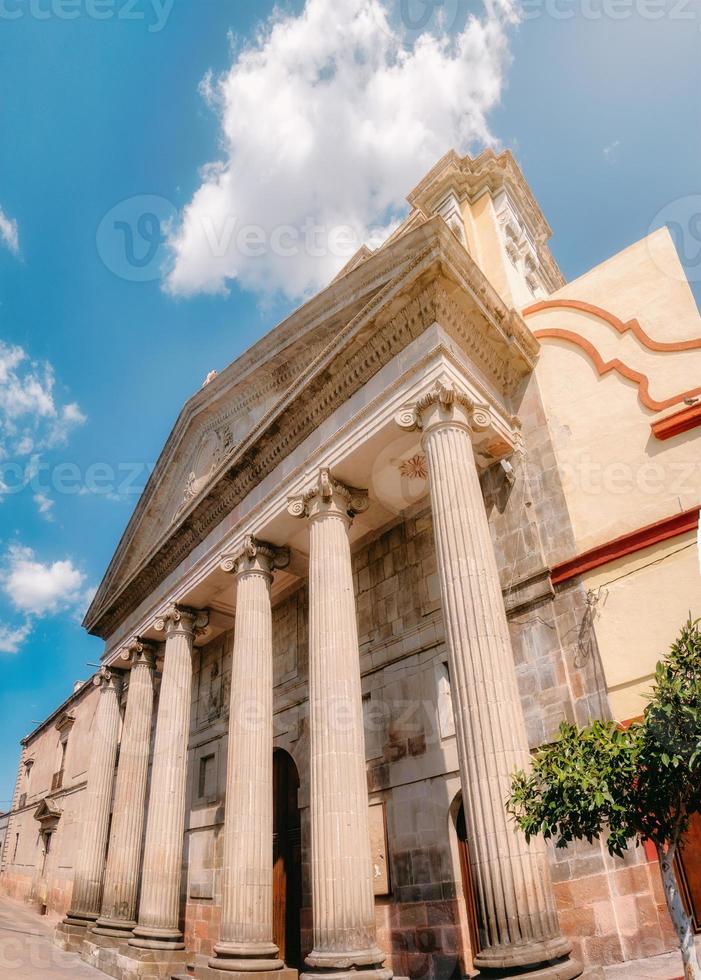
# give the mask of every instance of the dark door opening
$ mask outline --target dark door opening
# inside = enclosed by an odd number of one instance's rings
[[[475,897],[471,866],[470,851],[465,818],[464,805],[461,803],[457,816],[456,825],[460,858],[462,884],[469,928],[471,949],[473,957],[481,950],[480,936],[479,917]]]
[[[290,967],[299,969],[301,965],[301,931],[300,922],[301,900],[301,820],[298,801],[299,777],[295,763],[291,756],[283,750],[275,750],[273,761],[274,822],[273,855],[274,862],[273,885],[273,938],[280,951],[280,957]]]

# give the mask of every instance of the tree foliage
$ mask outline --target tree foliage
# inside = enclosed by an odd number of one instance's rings
[[[583,729],[563,722],[557,740],[536,753],[531,773],[515,773],[508,808],[529,840],[537,834],[554,839],[557,847],[566,847],[572,840],[593,840],[605,833],[609,852],[620,857],[631,839],[650,840],[657,846],[665,847],[687,832],[690,816],[701,810],[701,633],[698,622],[688,621],[666,657],[657,666],[654,687],[642,719],[623,729],[615,723],[598,721]]]
[[[613,722],[596,721],[584,729],[563,722],[556,740],[536,753],[531,772],[516,772],[507,806],[528,840],[540,834],[561,849],[574,840],[593,840],[604,836],[610,854],[621,856],[631,842],[651,841],[656,847],[669,910],[678,934],[687,978],[701,978],[690,920],[682,905],[673,860],[693,814],[701,812],[701,633],[698,621],[688,621],[663,661],[658,662],[652,693],[641,720],[624,729]]]

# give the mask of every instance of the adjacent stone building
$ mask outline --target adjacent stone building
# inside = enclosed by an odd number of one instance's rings
[[[642,850],[614,862],[598,844],[554,853],[517,835],[504,809],[511,772],[554,734],[561,721],[639,715],[654,663],[690,611],[700,612],[696,544],[701,484],[694,441],[700,418],[701,321],[665,229],[567,285],[549,250],[550,229],[511,154],[487,151],[475,159],[448,153],[410,195],[410,216],[378,251],[362,250],[332,283],[206,385],[185,405],[86,617],[85,627],[106,641],[102,667],[24,741],[3,859],[2,890],[61,917],[56,939],[113,977],[271,973],[444,980],[477,972],[483,977],[595,978],[604,965],[663,952],[675,946],[653,860]],[[690,905],[701,913],[701,845],[692,838],[683,857]]]

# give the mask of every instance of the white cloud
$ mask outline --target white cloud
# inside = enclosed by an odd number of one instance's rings
[[[40,364],[31,360],[25,350],[19,346],[11,346],[0,341],[0,459],[27,456],[45,449],[64,444],[72,430],[87,420],[76,403],[59,404],[55,393],[55,376],[51,364]]]
[[[0,243],[3,243],[16,256],[19,252],[19,234],[17,220],[10,219],[0,206]]]
[[[0,623],[0,654],[16,654],[30,634],[32,629],[31,623],[26,623],[18,627],[13,627]]]
[[[53,521],[53,517],[52,513],[55,502],[46,493],[39,491],[34,496],[34,501],[37,506],[38,512],[42,516],[48,521]]]
[[[6,555],[5,566],[0,576],[0,584],[13,606],[27,616],[38,616],[51,615],[63,611],[81,612],[85,606],[87,593],[84,573],[79,570],[69,558],[48,564],[38,561],[32,549],[18,545],[11,545]]]
[[[410,188],[450,147],[466,150],[493,143],[486,116],[500,99],[509,53],[508,30],[518,19],[516,0],[485,0],[484,9],[453,35],[425,32],[405,47],[401,34],[390,25],[383,0],[308,0],[300,16],[275,15],[253,43],[236,54],[231,68],[219,78],[206,77],[201,90],[220,115],[223,159],[205,166],[199,187],[170,238],[172,265],[166,276],[166,288],[175,295],[225,291],[234,279],[246,288],[298,297],[325,285],[363,241],[381,238],[392,226]]]
[[[616,139],[603,148],[603,154],[608,162],[612,162],[616,159],[618,150],[621,144],[620,140]]]

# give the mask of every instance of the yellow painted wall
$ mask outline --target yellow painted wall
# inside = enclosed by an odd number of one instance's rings
[[[701,616],[701,583],[699,579],[699,559],[695,532],[683,535],[601,567],[583,577],[584,586],[595,594],[594,623],[615,718],[622,721],[639,716],[642,712],[657,662],[667,651],[690,613],[695,618]]]
[[[650,423],[685,407],[682,403],[658,412],[642,406],[636,384],[613,373],[600,377],[587,354],[561,340],[544,339],[536,371],[575,535],[577,554],[701,503],[701,426],[663,443],[652,436]],[[584,577],[584,586],[598,592],[594,626],[615,714],[621,720],[639,715],[656,661],[664,654],[690,611],[701,616],[701,579],[694,535],[686,535],[600,568]],[[647,334],[659,342],[701,337],[701,318],[666,228],[630,247],[553,295],[604,307],[625,322],[636,317]],[[701,385],[701,352],[651,352],[631,334],[624,335],[587,313],[569,310],[548,310],[526,317],[530,329],[558,328],[574,331],[592,342],[606,362],[616,358],[649,377],[651,397],[660,400]]]

